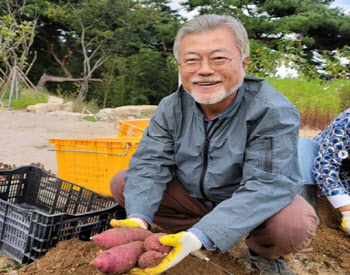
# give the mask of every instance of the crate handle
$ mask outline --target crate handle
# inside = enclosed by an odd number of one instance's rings
[[[73,152],[86,153],[103,154],[117,156],[127,156],[127,155],[129,151],[129,146],[130,145],[126,144],[126,150],[124,154],[113,153],[103,152],[93,151],[75,150],[74,150],[56,149],[52,148],[50,143],[49,142],[48,149],[46,150],[50,151],[67,152]]]
[[[29,219],[32,215],[33,210],[36,210],[32,208],[28,209],[29,208],[23,208],[23,205],[22,207],[20,203],[19,205],[17,205],[18,207],[14,209],[12,209],[12,212],[15,212],[28,215],[25,217],[28,218],[29,216]]]
[[[114,128],[118,130],[119,131],[126,133],[131,136],[134,137],[142,137],[143,134],[139,135],[135,135],[134,133],[130,133],[130,131],[127,131],[123,130],[120,128],[119,127],[117,123],[115,123]],[[144,130],[135,126],[131,125],[133,129],[138,129],[136,130],[144,131]]]

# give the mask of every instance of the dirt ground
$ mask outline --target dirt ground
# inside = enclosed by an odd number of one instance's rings
[[[1,129],[0,142],[1,146],[0,153],[0,162],[18,166],[39,162],[43,164],[46,170],[51,170],[52,173],[57,174],[55,152],[47,150],[48,138],[90,138],[115,137],[117,133],[113,122],[96,122],[80,121],[79,118],[66,115],[53,116],[52,114],[36,114],[19,111],[0,110],[0,125]],[[350,275],[350,237],[339,229],[340,217],[332,208],[326,200],[318,197],[316,206],[321,222],[316,235],[308,249],[304,252],[287,256],[286,261],[297,274],[327,274]],[[88,263],[99,253],[99,249],[89,242],[85,242],[75,239],[60,242],[57,246],[51,249],[42,258],[27,266],[21,267],[9,258],[0,254],[0,274],[18,275],[51,274],[57,275],[72,274],[87,274],[92,275],[103,274]],[[245,264],[245,243],[241,241],[228,251],[224,253],[210,253],[206,252],[213,262],[220,265],[236,275],[243,274],[252,274]],[[199,259],[189,256],[176,266],[165,273],[167,275],[218,275],[225,274],[213,264],[200,261]],[[313,138],[319,131],[302,129],[300,136]]]
[[[286,261],[291,268],[299,275],[308,274],[331,275],[335,274],[342,275],[350,275],[350,238],[338,228],[339,223],[337,214],[333,212],[325,199],[318,199],[317,206],[321,222],[316,235],[311,244],[305,252],[287,256]],[[23,268],[19,269],[18,275],[28,275],[51,274],[59,275],[72,274],[83,274],[98,275],[103,274],[88,263],[100,252],[98,248],[90,242],[85,242],[75,239],[71,239],[60,243],[41,258],[35,262]],[[242,241],[225,253],[205,253],[210,257],[212,261],[228,270],[235,275],[246,274],[253,274],[245,264],[245,254],[246,248],[244,242]],[[225,273],[212,264],[200,260],[191,256],[187,256],[184,260],[174,267],[162,274],[169,275],[225,275]]]
[[[80,120],[79,114],[74,116],[67,113],[56,114],[52,113],[42,114],[44,113],[31,113],[23,111],[9,111],[0,109],[0,131],[1,157],[0,162],[12,165],[26,165],[39,162],[44,164],[46,169],[51,171],[57,175],[57,171],[56,156],[54,151],[48,151],[48,140],[51,138],[109,138],[116,137],[118,131],[114,127],[115,123],[111,121],[103,121],[93,122],[85,120]]]

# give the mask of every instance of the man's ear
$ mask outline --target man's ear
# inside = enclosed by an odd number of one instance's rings
[[[242,66],[245,71],[246,69],[247,68],[250,57],[251,56],[246,56],[242,61]]]

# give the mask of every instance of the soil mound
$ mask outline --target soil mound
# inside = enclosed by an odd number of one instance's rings
[[[340,221],[340,216],[331,206],[325,198],[317,198],[317,209],[320,219],[320,225],[317,230],[317,234],[308,249],[303,252],[293,255],[289,255],[285,258],[287,263],[297,274],[342,275],[350,275],[350,236],[339,229]],[[103,274],[88,263],[100,252],[100,249],[90,242],[84,242],[77,239],[70,240],[61,242],[38,260],[25,267],[21,268],[18,272],[19,275],[32,275],[53,274],[57,275],[74,274],[83,274],[98,275]],[[224,253],[219,253],[205,252],[213,261],[236,275],[245,274],[252,274],[245,264],[245,253],[246,247],[243,241],[241,241],[228,251]],[[203,262],[196,258],[189,256],[173,268],[165,272],[166,275],[182,275],[186,274],[197,275],[222,275],[226,274],[211,263]]]

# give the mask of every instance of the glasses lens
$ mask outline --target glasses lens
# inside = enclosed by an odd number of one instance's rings
[[[227,58],[223,58],[221,59],[217,59],[207,60],[208,64],[212,69],[217,70],[221,70],[226,69],[229,63],[232,59]],[[181,64],[180,66],[184,72],[195,72],[201,68],[201,63],[202,65],[204,60],[202,60],[198,62],[186,63],[186,62]]]
[[[198,63],[193,63],[189,64],[185,63],[182,63],[181,68],[184,70],[182,71],[189,72],[194,72],[200,69],[200,64]]]
[[[212,69],[217,70],[221,70],[226,68],[229,62],[229,59],[218,59],[220,60],[215,59],[213,60],[211,60],[210,65]]]

